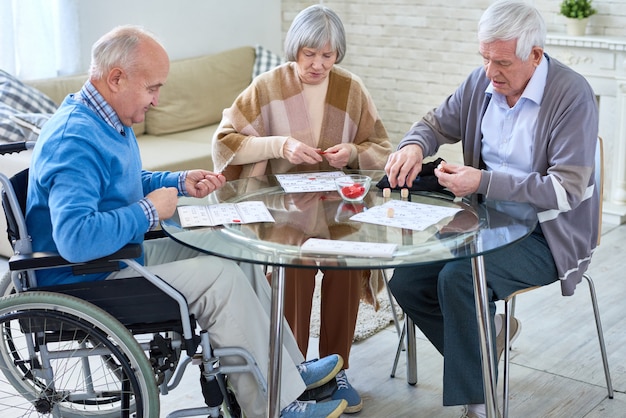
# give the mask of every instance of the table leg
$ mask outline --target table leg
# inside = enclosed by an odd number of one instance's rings
[[[472,269],[474,281],[474,290],[478,325],[481,348],[481,356],[483,372],[483,380],[487,418],[497,418],[497,405],[495,365],[492,347],[493,337],[491,331],[491,321],[489,309],[488,293],[486,283],[486,276],[483,256],[477,256],[472,259]]]
[[[270,339],[270,355],[268,371],[268,406],[267,417],[272,418],[280,418],[280,412],[281,374],[282,358],[283,328],[284,293],[285,267],[279,266],[273,271],[277,274],[272,274],[271,287],[271,292]]]
[[[416,339],[415,326],[412,320],[406,315],[406,326],[407,354],[407,383],[410,385],[415,385],[417,382],[417,375],[416,352]]]

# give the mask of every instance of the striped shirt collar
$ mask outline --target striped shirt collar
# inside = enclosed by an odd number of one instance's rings
[[[90,80],[87,80],[81,89],[78,95],[75,95],[75,98],[83,103],[91,109],[107,123],[123,136],[126,136],[125,127],[113,108],[106,101],[91,82]]]

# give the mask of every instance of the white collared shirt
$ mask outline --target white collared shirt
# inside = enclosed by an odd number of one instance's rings
[[[533,150],[537,119],[541,104],[546,83],[548,67],[546,58],[544,56],[528,83],[521,97],[513,107],[509,107],[506,101],[506,97],[499,93],[495,92],[491,82],[485,91],[492,96],[481,124],[482,138],[482,150],[481,155],[488,171],[501,171],[516,175],[524,176],[531,172]]]

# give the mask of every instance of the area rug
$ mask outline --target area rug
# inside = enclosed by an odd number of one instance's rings
[[[361,300],[360,304],[354,338],[354,342],[363,340],[371,336],[390,325],[394,322],[391,303],[388,294],[387,289],[383,288],[378,295],[380,306],[379,310],[375,311],[373,306]],[[319,338],[320,312],[321,275],[317,274],[311,318],[310,336]],[[403,319],[402,311],[394,300],[395,310],[399,320]]]

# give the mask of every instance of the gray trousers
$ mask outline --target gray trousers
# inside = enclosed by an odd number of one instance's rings
[[[396,268],[389,284],[392,292],[403,309],[444,357],[443,405],[484,404],[484,396],[478,326],[476,316],[471,259],[461,259],[449,262],[406,268]],[[555,282],[558,277],[554,261],[544,237],[538,229],[530,236],[520,242],[484,255],[490,313],[492,318],[493,351],[496,355],[493,320],[496,310],[495,301],[500,300],[521,289]]]
[[[269,362],[269,286],[260,266],[242,264],[247,276],[235,262],[199,253],[168,238],[163,238],[144,242],[145,263],[148,269],[183,294],[200,327],[208,331],[212,347],[240,346],[253,355],[266,379]],[[285,320],[284,346],[282,356],[281,395],[280,406],[282,410],[305,391],[305,385],[295,366],[304,360]],[[229,377],[239,403],[247,417],[265,417],[267,408],[267,400],[250,373],[233,373]],[[125,269],[120,272],[110,275],[109,279],[137,276],[132,269]],[[227,358],[220,360],[225,364],[241,364],[237,358]],[[251,283],[259,293],[258,297]]]

